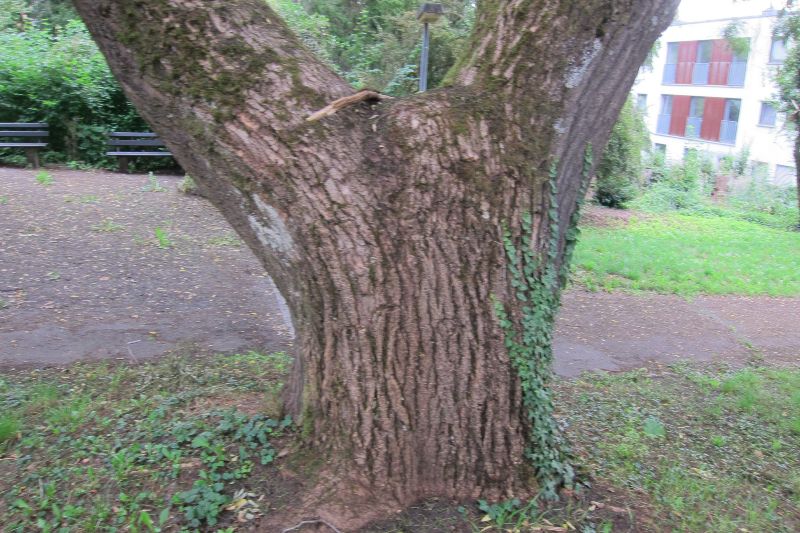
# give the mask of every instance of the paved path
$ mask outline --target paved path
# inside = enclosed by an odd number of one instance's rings
[[[179,177],[159,177],[164,192],[152,192],[146,176],[99,172],[51,171],[55,183],[47,188],[37,184],[34,171],[0,168],[0,364],[37,364],[64,363],[87,358],[142,358],[174,351],[225,351],[292,349],[292,333],[278,293],[251,253],[236,238],[220,215],[203,199],[181,195],[175,189]],[[563,376],[574,376],[585,370],[616,370],[639,367],[651,362],[669,363],[685,358],[701,361],[721,360],[742,363],[755,358],[783,362],[800,362],[800,299],[703,297],[688,301],[674,296],[591,293],[573,290],[566,293],[555,336],[556,371]],[[167,233],[172,244],[162,248],[153,234],[157,226]]]
[[[567,292],[558,318],[554,346],[556,371],[562,376],[574,376],[585,370],[618,370],[640,367],[652,362],[671,363],[684,359],[704,362],[717,361],[740,363],[761,359],[772,362],[800,364],[800,298],[781,298],[725,296],[703,296],[691,300],[669,295],[640,295],[613,293],[595,293],[573,290]]]

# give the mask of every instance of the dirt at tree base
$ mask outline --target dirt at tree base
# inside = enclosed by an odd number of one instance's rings
[[[291,351],[293,335],[288,315],[271,280],[249,250],[239,240],[218,212],[206,200],[177,192],[180,177],[139,175],[47,169],[54,182],[48,186],[36,182],[37,171],[0,167],[0,364],[64,364],[78,360],[108,358],[133,360],[175,352]],[[800,298],[705,296],[690,299],[670,295],[607,293],[591,293],[575,289],[567,291],[558,319],[554,345],[557,374],[573,377],[586,370],[623,370],[655,363],[669,364],[684,359],[704,362],[723,361],[739,364],[755,360],[788,363],[800,362]],[[593,208],[589,222],[607,219],[603,209]]]

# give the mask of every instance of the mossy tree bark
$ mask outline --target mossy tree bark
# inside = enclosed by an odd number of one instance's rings
[[[352,503],[358,495],[396,507],[430,496],[457,498],[501,498],[531,490],[523,451],[532,427],[524,412],[520,380],[511,364],[493,299],[506,303],[510,317],[521,318],[525,305],[515,298],[503,245],[505,224],[519,245],[526,212],[532,215],[530,246],[543,265],[560,268],[583,183],[582,170],[587,146],[603,147],[636,73],[655,39],[671,19],[679,0],[522,0],[481,2],[470,51],[453,71],[447,87],[405,99],[358,104],[316,122],[305,122],[308,115],[354,90],[307,51],[262,0],[74,0],[77,7],[129,97],[203,191],[256,253],[289,303],[298,337],[296,360],[286,391],[286,409],[301,420],[312,451],[329,459],[319,487],[336,489],[327,502],[334,508],[338,496]],[[547,327],[538,342],[547,352],[553,308],[540,310]],[[546,306],[557,306],[559,286],[550,284]]]

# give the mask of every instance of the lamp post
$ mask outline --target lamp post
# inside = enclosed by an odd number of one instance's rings
[[[423,92],[427,90],[428,65],[429,51],[429,24],[439,19],[443,13],[443,8],[442,4],[434,3],[425,3],[419,9],[417,15],[417,19],[423,23],[423,36],[419,77],[419,92]]]

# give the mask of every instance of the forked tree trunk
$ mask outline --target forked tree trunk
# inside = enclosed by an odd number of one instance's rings
[[[534,0],[481,2],[470,52],[461,61],[446,88],[404,99],[356,104],[314,123],[304,120],[315,111],[355,91],[300,45],[262,0],[221,1],[173,0],[78,0],[74,2],[130,98],[184,167],[259,257],[289,303],[298,338],[295,367],[286,389],[286,406],[302,423],[310,450],[328,460],[318,486],[332,490],[329,501],[381,501],[396,508],[428,496],[459,498],[500,498],[532,490],[524,453],[532,429],[522,407],[521,381],[512,367],[493,299],[502,302],[516,321],[525,313],[511,285],[502,227],[506,226],[519,246],[523,215],[533,214],[533,249],[542,266],[533,275],[541,277],[548,267],[560,267],[582,184],[586,147],[602,148],[639,67],[654,41],[673,16],[678,0]],[[546,354],[554,305],[537,310],[546,326],[538,343]],[[552,164],[558,169],[553,185],[548,177]],[[557,303],[558,286],[548,287]]]

